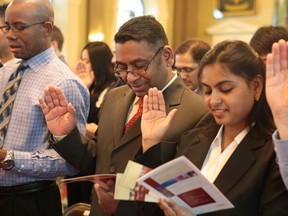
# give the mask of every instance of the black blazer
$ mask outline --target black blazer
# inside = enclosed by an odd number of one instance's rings
[[[280,174],[276,159],[271,137],[256,137],[254,128],[252,128],[233,153],[219,174],[214,183],[217,188],[232,202],[235,208],[208,213],[201,215],[214,216],[288,216],[288,192],[285,187]],[[200,170],[202,166],[211,144],[216,136],[220,126],[215,123],[210,116],[210,120],[209,126],[205,125],[191,130],[184,134],[181,138],[176,157],[183,155],[190,159]],[[146,152],[146,157],[138,157],[137,161],[154,168],[164,162],[162,158],[158,156],[161,148],[165,148],[165,144],[171,144],[163,142],[155,146]],[[150,161],[145,159],[150,157]]]

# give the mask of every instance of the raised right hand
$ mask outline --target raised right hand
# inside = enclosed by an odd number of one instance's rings
[[[177,110],[175,109],[171,110],[167,116],[166,112],[165,101],[162,92],[157,90],[157,88],[150,88],[147,95],[144,96],[143,105],[143,110],[141,122],[142,142],[142,148],[144,152],[154,145],[160,142],[162,138],[168,129],[171,123],[172,119],[175,114]]]
[[[89,68],[86,63],[82,60],[79,60],[77,64],[72,70],[84,83],[89,90],[90,88],[93,83],[95,78],[93,69],[92,71],[90,66]]]
[[[273,44],[272,49],[272,53],[267,55],[266,70],[266,94],[267,100],[273,114],[274,120],[279,133],[281,139],[288,139],[288,78],[288,43],[283,40],[279,40],[279,42]]]
[[[45,118],[49,131],[55,136],[61,136],[69,134],[76,126],[76,111],[72,104],[68,102],[61,88],[51,85],[44,89],[46,101],[40,96],[38,100],[41,108],[45,116]]]

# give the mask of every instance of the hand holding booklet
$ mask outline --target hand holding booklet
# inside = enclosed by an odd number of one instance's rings
[[[139,168],[139,166],[143,166],[130,161],[122,177],[131,180],[122,182],[120,187],[133,188],[133,179],[137,176],[139,177],[134,184],[138,186],[143,186],[149,190],[146,194],[150,194],[158,202],[160,198],[169,198],[179,205],[190,209],[195,214],[199,214],[206,213],[223,209],[234,208],[233,204],[220,192],[216,186],[215,186],[205,178],[197,167],[184,156],[181,156],[158,167],[157,168],[146,173],[140,172],[145,168]],[[116,183],[116,190],[119,185]],[[133,166],[138,168],[134,169],[133,170]],[[118,199],[122,196],[118,195]]]
[[[135,162],[129,161],[123,174],[122,173],[112,174],[99,174],[74,178],[65,179],[61,181],[68,183],[76,181],[91,181],[99,184],[103,183],[103,189],[109,191],[114,191],[114,199],[136,201],[153,202],[158,203],[160,198],[169,198],[181,206],[188,208],[193,214],[200,214],[234,207],[232,203],[219,191],[217,187],[206,179],[198,168],[189,160],[185,156],[181,156],[162,165],[152,170],[149,168]],[[115,182],[115,188],[106,188],[106,183],[111,181]]]

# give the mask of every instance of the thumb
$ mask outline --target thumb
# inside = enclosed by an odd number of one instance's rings
[[[170,111],[167,116],[165,120],[166,122],[166,123],[170,125],[175,114],[176,114],[177,110],[178,109],[174,109]]]

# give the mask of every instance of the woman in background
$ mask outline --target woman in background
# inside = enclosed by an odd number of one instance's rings
[[[85,84],[89,90],[90,94],[90,109],[87,121],[86,128],[86,134],[89,138],[93,137],[98,127],[98,123],[99,119],[98,116],[101,105],[104,98],[107,92],[111,89],[119,86],[123,84],[122,80],[118,79],[114,74],[114,66],[112,62],[113,54],[109,47],[106,43],[102,42],[90,42],[85,45],[82,51],[81,58],[74,69],[74,73],[78,75]],[[72,206],[70,205],[81,202],[87,203],[91,204],[91,194],[93,183],[91,182],[76,182],[74,183],[70,183],[67,185],[68,199],[68,206]],[[74,177],[85,175],[85,173],[81,173]]]
[[[112,62],[113,54],[111,50],[107,44],[103,42],[91,42],[86,44],[82,51],[81,60],[77,64],[74,71],[82,80],[90,91],[90,109],[87,121],[86,128],[86,134],[89,138],[93,137],[97,129],[99,120],[98,117],[99,110],[106,93],[111,89],[119,86],[123,84],[122,80],[117,78],[114,73],[114,66]]]

